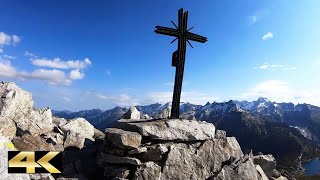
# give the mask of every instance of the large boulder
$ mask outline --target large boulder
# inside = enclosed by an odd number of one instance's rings
[[[199,155],[190,153],[188,149],[172,146],[167,158],[167,159],[163,168],[162,177],[162,179],[207,179],[207,176],[208,178],[210,174],[211,173],[206,170],[205,166],[205,162],[203,160]]]
[[[166,140],[185,141],[204,140],[213,139],[215,136],[215,127],[212,123],[201,122],[193,120],[170,119],[156,120],[157,121],[151,120],[139,120],[135,121],[123,119],[119,120],[116,126],[125,130],[137,132],[144,136],[148,136],[150,138],[154,140]]]
[[[269,179],[270,178],[271,178],[273,174],[274,170],[276,167],[276,161],[274,157],[270,154],[266,155],[258,155],[253,157],[254,163],[260,165],[260,166],[263,170]]]
[[[54,126],[54,125],[52,122],[52,116],[51,109],[49,108],[42,108],[42,109],[30,111],[30,112],[26,117],[26,121],[18,122],[17,123],[17,127],[24,131],[28,131],[29,132],[33,135],[37,135],[44,134],[53,130]]]
[[[123,129],[112,128],[108,128],[105,133],[106,137],[111,143],[120,148],[129,149],[133,149],[138,147],[141,145],[141,141],[142,137],[139,133],[127,131],[121,130]]]
[[[85,140],[84,136],[83,136],[79,133],[72,131],[71,131],[67,133],[66,138],[64,144],[64,148],[71,147],[76,147],[80,149],[84,148]]]
[[[76,118],[69,121],[65,124],[61,126],[60,126],[62,130],[63,131],[67,133],[68,132],[72,132],[80,134],[85,138],[89,139],[93,141],[94,141],[94,128],[88,121],[83,118]]]
[[[140,112],[133,106],[131,107],[130,108],[123,116],[123,119],[140,119]]]
[[[226,137],[228,138],[221,139],[217,139],[205,141],[202,146],[198,149],[196,153],[201,157],[206,164],[205,168],[210,172],[217,172],[222,169],[221,168],[224,162],[225,162],[232,158],[238,159],[242,157],[243,153],[240,147],[240,146],[234,137]]]
[[[14,151],[16,150],[14,146],[10,140],[8,138],[1,135],[0,136],[0,156],[1,154],[0,163],[0,179],[3,180],[30,180],[30,178],[28,174],[8,174],[8,151]]]
[[[31,93],[25,91],[18,87],[15,83],[11,82],[0,82],[0,98],[1,96],[0,105],[0,117],[4,117],[10,119],[14,121],[18,129],[18,135],[22,135],[28,132],[34,135],[39,135],[50,131],[53,129],[52,116],[51,111],[49,108],[34,110],[33,106],[34,104]]]
[[[222,168],[218,173],[219,174],[210,177],[209,179],[212,180],[231,180],[235,179],[240,180],[268,180],[261,177],[266,177],[262,170],[260,169],[262,174],[259,174],[251,158],[250,159],[248,155],[245,155],[245,156],[235,160],[232,162],[230,161],[225,163],[225,164]]]
[[[0,115],[3,116],[7,117],[13,120],[18,122],[21,121],[25,121],[25,117],[33,110],[33,106],[34,102],[33,102],[31,93],[24,91],[15,84],[16,83],[10,82],[1,82],[0,85],[0,94],[1,98],[0,103]]]

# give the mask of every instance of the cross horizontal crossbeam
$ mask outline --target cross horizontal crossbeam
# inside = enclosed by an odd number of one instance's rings
[[[176,37],[180,37],[182,34],[181,30],[167,27],[159,26],[154,27],[156,28],[155,32],[159,34],[171,36]],[[207,40],[207,38],[200,35],[199,35],[189,32],[186,33],[187,40],[190,40],[202,43],[205,43]]]

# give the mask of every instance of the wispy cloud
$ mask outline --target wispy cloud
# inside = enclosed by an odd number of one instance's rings
[[[0,45],[14,45],[20,42],[21,40],[21,38],[19,36],[15,35],[10,35],[3,32],[0,32]]]
[[[33,58],[37,58],[38,57],[34,54],[28,51],[27,50],[24,54],[25,56]]]
[[[4,54],[4,56],[3,54],[0,58],[7,59],[15,59],[16,57]]]
[[[262,19],[270,14],[270,10],[268,9],[262,9],[255,11],[252,15],[248,17],[249,23],[249,25],[253,25],[262,20]]]
[[[272,32],[269,32],[267,33],[262,36],[262,40],[268,40],[273,38],[274,36]]]
[[[293,66],[290,66],[278,64],[274,64],[264,63],[264,64],[254,67],[255,69],[268,70],[274,69],[283,70],[296,70],[297,68]]]
[[[121,106],[132,106],[137,105],[139,104],[139,100],[135,98],[133,98],[129,95],[128,94],[112,95],[106,95],[101,93],[93,92],[95,91],[91,91],[87,92],[87,95],[90,95],[95,97],[101,100],[106,101],[113,104]]]
[[[32,64],[36,66],[47,67],[55,68],[60,69],[82,69],[92,64],[92,62],[87,58],[86,58],[83,60],[67,60],[65,61],[59,58],[50,59],[42,58],[31,58]]]
[[[3,49],[0,48],[0,53],[3,53]]]

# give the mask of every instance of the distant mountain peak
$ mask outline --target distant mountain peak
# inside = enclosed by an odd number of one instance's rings
[[[270,100],[264,97],[260,97],[256,100],[259,102],[272,102]]]

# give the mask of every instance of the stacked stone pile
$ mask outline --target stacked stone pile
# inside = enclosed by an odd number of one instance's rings
[[[97,162],[99,166],[104,168],[104,176],[108,179],[148,179],[152,180],[179,179],[193,179],[197,180],[214,179],[229,180],[233,179],[254,180],[265,180],[272,177],[273,173],[267,175],[263,172],[265,167],[268,172],[276,167],[269,164],[265,161],[258,161],[258,158],[251,155],[244,155],[237,141],[234,137],[227,137],[225,132],[221,130],[216,130],[214,124],[192,120],[174,119],[160,119],[156,120],[140,119],[120,119],[114,128],[106,128],[105,135],[104,150],[97,158]],[[273,158],[271,163],[275,162]]]

